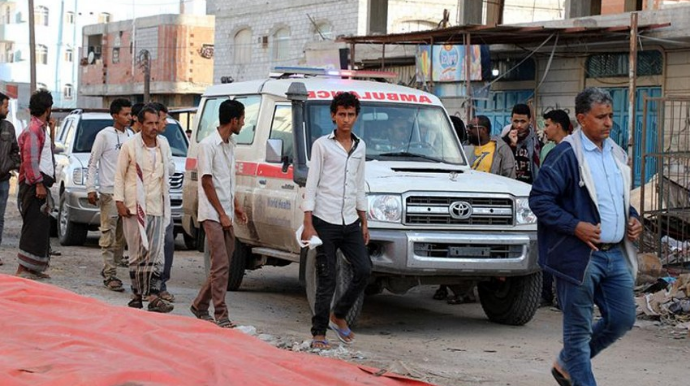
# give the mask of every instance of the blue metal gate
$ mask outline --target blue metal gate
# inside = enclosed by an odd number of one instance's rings
[[[635,105],[635,123],[633,143],[634,148],[633,171],[633,183],[635,187],[640,186],[641,181],[642,125],[644,105],[644,95],[651,97],[661,97],[661,87],[638,87],[636,92]],[[611,95],[613,99],[614,127],[611,133],[611,138],[624,149],[627,149],[629,136],[628,119],[628,88],[605,88]],[[650,102],[647,118],[647,152],[653,152],[657,145],[657,109],[654,102]],[[646,184],[656,171],[656,159],[651,158],[646,165]]]
[[[492,135],[498,135],[504,126],[510,123],[510,115],[513,105],[520,103],[526,103],[533,95],[533,90],[514,90],[510,91],[491,91],[487,100],[475,100],[476,115],[486,115],[492,121]],[[627,149],[629,132],[628,127],[628,88],[623,87],[619,88],[603,88],[611,93],[613,100],[614,126],[611,133],[611,138],[624,149]],[[643,99],[644,95],[651,97],[661,97],[661,87],[638,87],[636,92],[635,113],[634,150],[635,158],[633,162],[633,180],[635,188],[641,184],[641,166],[640,157],[642,153],[641,142],[643,113],[644,103]],[[655,150],[657,141],[656,128],[656,106],[651,105],[648,112],[647,121],[648,128],[647,135],[647,151]],[[646,164],[646,183],[656,170],[656,162],[652,160]]]
[[[492,135],[496,135],[500,134],[503,127],[511,122],[511,112],[514,105],[520,103],[527,104],[529,98],[534,95],[533,90],[514,90],[512,91],[496,91],[490,92],[487,100],[474,100],[476,115],[484,115],[488,117],[492,124]]]

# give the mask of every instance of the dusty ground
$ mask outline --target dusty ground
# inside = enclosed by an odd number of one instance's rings
[[[431,300],[434,288],[426,286],[413,289],[405,297],[385,293],[366,299],[355,345],[348,349],[340,349],[327,353],[353,362],[389,369],[441,385],[556,385],[548,370],[561,342],[561,314],[554,309],[542,308],[527,326],[511,327],[488,323],[479,304],[448,305],[444,302]],[[233,321],[245,326],[254,326],[263,339],[271,341],[278,346],[297,349],[309,338],[310,314],[303,288],[299,285],[297,265],[280,268],[270,267],[248,273],[240,291],[226,294]],[[690,353],[690,338],[671,329],[641,320],[628,335],[593,362],[599,385],[619,386],[686,385],[690,371],[687,364]],[[85,247],[61,247],[56,239],[52,239],[53,247],[63,255],[53,258],[49,272],[52,276],[51,284],[119,306],[125,306],[130,295],[108,291],[103,286],[99,274],[101,264],[96,232],[91,234]],[[182,239],[178,236],[173,273],[168,289],[177,297],[173,313],[191,316],[188,308],[204,278],[203,254],[184,250]],[[16,251],[21,220],[17,216],[15,200],[10,198],[0,255],[5,264],[0,267],[0,273],[13,274],[16,269]],[[125,275],[125,268],[120,268],[121,276]]]

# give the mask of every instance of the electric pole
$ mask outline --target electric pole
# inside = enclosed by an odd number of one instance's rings
[[[29,34],[30,56],[30,92],[32,95],[36,88],[36,53],[35,30],[35,23],[34,4],[34,0],[28,0],[29,16]]]
[[[148,50],[145,49],[140,51],[140,56],[141,66],[143,67],[144,75],[144,103],[150,103],[150,54]]]

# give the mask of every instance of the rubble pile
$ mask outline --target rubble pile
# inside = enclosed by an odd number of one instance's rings
[[[638,319],[652,320],[663,326],[672,326],[679,338],[690,338],[690,273],[670,275],[661,260],[653,254],[646,253],[638,255],[639,270],[636,291],[636,300],[638,315]]]

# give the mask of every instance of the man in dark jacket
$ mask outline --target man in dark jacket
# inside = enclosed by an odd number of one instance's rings
[[[563,348],[552,369],[552,373],[560,385],[596,386],[590,360],[626,333],[634,324],[636,312],[633,290],[635,275],[637,271],[637,256],[632,242],[638,238],[642,230],[637,213],[630,203],[631,174],[625,151],[609,138],[612,126],[612,100],[609,93],[598,88],[587,88],[576,97],[576,116],[581,128],[563,140],[547,157],[532,188],[530,199],[530,207],[538,218],[539,261],[542,268],[556,277],[559,302],[563,311]],[[603,317],[593,324],[593,307],[596,303]]]
[[[15,129],[11,122],[6,120],[9,110],[9,97],[0,92],[0,243],[2,242],[2,238],[4,223],[4,218],[9,192],[9,181],[11,176],[10,171],[18,169],[20,164],[19,149],[16,138]],[[3,265],[2,260],[0,260],[0,265]]]
[[[503,139],[510,147],[514,156],[516,167],[516,179],[523,182],[530,184],[537,178],[540,167],[540,161],[539,157],[541,150],[542,144],[531,122],[532,116],[530,106],[523,104],[518,104],[513,107],[511,115],[511,124],[505,126],[502,131],[501,135]]]

